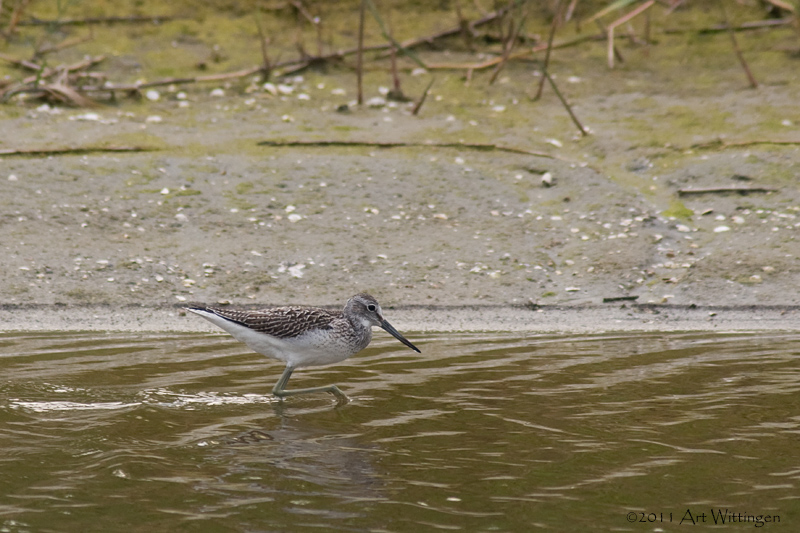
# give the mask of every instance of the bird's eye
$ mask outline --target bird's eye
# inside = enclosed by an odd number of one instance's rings
[[[367,307],[369,311],[376,311],[376,306],[372,304],[369,304]]]

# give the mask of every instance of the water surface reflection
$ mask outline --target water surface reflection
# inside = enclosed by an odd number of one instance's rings
[[[355,401],[337,410],[330,395],[296,397],[280,403],[267,394],[282,368],[223,335],[0,334],[0,469],[0,525],[9,531],[170,530],[195,531],[274,530],[420,531],[433,528],[471,531],[580,530],[677,531],[686,511],[706,513],[725,508],[748,516],[777,515],[785,528],[800,519],[800,394],[800,334],[646,334],[593,336],[415,335],[423,354],[411,353],[383,338],[357,357],[337,366],[302,370],[294,375],[298,387],[336,383]],[[628,522],[630,512],[651,523]]]

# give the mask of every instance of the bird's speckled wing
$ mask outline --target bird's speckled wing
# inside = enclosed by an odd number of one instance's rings
[[[200,309],[212,312],[221,317],[243,325],[255,331],[263,333],[279,338],[290,338],[299,336],[308,331],[317,329],[326,330],[331,329],[333,320],[341,316],[341,311],[328,311],[323,309],[310,307],[280,307],[261,311],[214,307],[198,307]]]

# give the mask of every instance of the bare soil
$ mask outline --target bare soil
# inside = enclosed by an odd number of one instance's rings
[[[785,317],[800,304],[800,187],[800,145],[768,141],[800,141],[800,68],[788,48],[797,38],[789,29],[740,34],[739,40],[761,87],[750,89],[725,35],[703,37],[702,43],[682,35],[662,34],[656,47],[622,47],[627,62],[609,71],[601,42],[555,52],[552,73],[592,134],[582,138],[549,88],[541,101],[531,101],[539,76],[534,63],[509,63],[495,84],[487,84],[489,72],[476,72],[468,84],[460,71],[435,72],[436,82],[419,116],[411,116],[409,104],[353,107],[355,77],[347,68],[308,72],[274,80],[287,94],[274,95],[250,78],[230,85],[162,88],[156,100],[124,101],[94,109],[40,107],[31,101],[0,105],[0,149],[133,145],[155,149],[143,152],[0,158],[0,297],[9,321],[23,309],[126,308],[166,309],[190,301],[272,304],[340,305],[355,292],[369,291],[388,307],[416,305],[471,309],[489,325],[496,309],[574,308],[603,309],[603,298],[635,296],[637,304],[734,307],[757,318],[769,306],[781,306]],[[267,140],[322,140],[492,143],[549,153],[552,158],[489,150],[416,146],[386,149],[374,147],[274,147],[258,145]],[[771,192],[679,195],[679,189],[761,187]],[[372,69],[365,79],[369,99],[391,82],[387,72]],[[473,55],[426,51],[420,55],[428,61],[474,60]],[[431,77],[405,75],[403,90],[418,96]],[[699,146],[720,140],[753,144]],[[121,70],[128,56],[111,59]],[[552,187],[543,186],[543,174],[552,176]]]

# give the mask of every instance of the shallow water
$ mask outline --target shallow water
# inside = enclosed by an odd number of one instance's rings
[[[337,383],[354,401],[338,409],[330,395],[318,394],[275,402],[268,393],[283,369],[224,335],[0,334],[0,531],[502,531],[555,530],[682,531],[694,521],[696,529],[726,518],[725,530],[752,529],[759,515],[781,523],[763,526],[795,531],[800,525],[800,334],[646,334],[597,336],[407,335],[424,353],[415,354],[384,334],[357,357],[336,366],[297,370],[289,386],[305,387]]]

